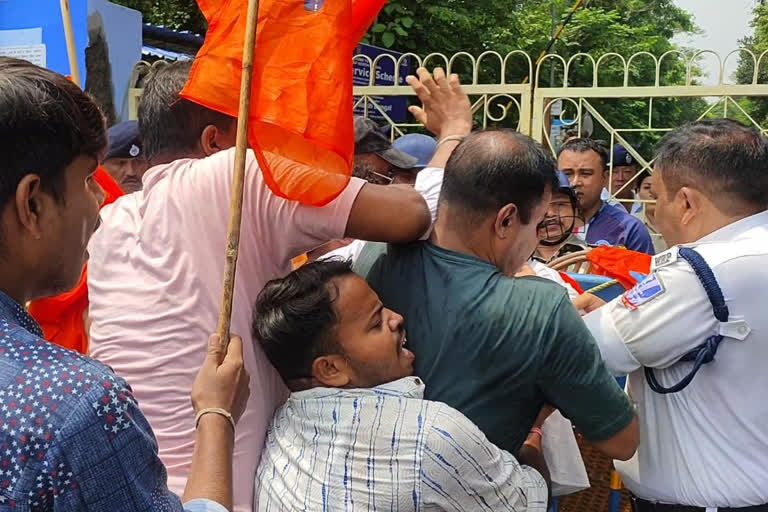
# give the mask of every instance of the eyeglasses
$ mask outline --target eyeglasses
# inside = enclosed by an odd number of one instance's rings
[[[382,174],[378,172],[371,170],[367,170],[363,178],[368,182],[372,184],[383,185],[388,185],[392,183],[394,179],[394,172],[391,168],[387,171],[387,175]]]

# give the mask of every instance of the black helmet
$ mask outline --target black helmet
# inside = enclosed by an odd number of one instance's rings
[[[559,185],[558,189],[552,192],[565,194],[569,197],[570,203],[570,211],[559,212],[555,215],[548,215],[537,227],[540,244],[546,246],[556,246],[567,240],[573,232],[577,218],[581,218],[576,195],[567,177],[562,171],[558,170],[557,173]]]

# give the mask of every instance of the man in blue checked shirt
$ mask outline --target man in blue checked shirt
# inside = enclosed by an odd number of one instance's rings
[[[157,445],[151,429],[125,381],[99,362],[46,342],[38,325],[24,308],[25,302],[71,289],[77,282],[87,256],[86,245],[99,222],[98,212],[103,192],[92,176],[107,147],[103,114],[86,94],[62,76],[20,60],[0,57],[0,153],[2,157],[0,187],[0,338],[0,511],[24,510],[39,511],[224,511],[232,507],[232,450],[235,424],[243,411],[248,395],[248,376],[242,365],[242,341],[235,336],[228,348],[214,336],[191,394],[198,422],[195,452],[183,501],[167,490],[165,469],[157,455]]]
[[[541,426],[550,409],[543,409],[520,451],[518,459],[489,442],[479,428],[458,411],[442,403],[423,400],[424,383],[412,374],[415,355],[407,348],[402,316],[382,306],[378,297],[362,278],[354,274],[349,261],[334,260],[310,263],[283,278],[267,283],[254,308],[253,334],[292,392],[289,400],[276,413],[267,438],[256,480],[257,510],[353,510],[546,511],[549,475],[541,450]]]

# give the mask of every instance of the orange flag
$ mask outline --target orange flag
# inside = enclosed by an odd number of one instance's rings
[[[385,2],[380,0],[260,0],[249,119],[249,144],[254,150],[266,182],[275,194],[310,205],[327,204],[342,191],[349,181],[354,151],[352,76],[351,61],[354,48]],[[205,41],[194,62],[189,79],[181,95],[185,98],[233,117],[237,116],[247,7],[247,0],[198,0],[198,4],[209,24]]]
[[[594,248],[588,252],[586,257],[592,264],[590,272],[595,274],[607,276],[617,280],[627,289],[634,287],[637,282],[637,278],[631,274],[635,273],[646,274],[650,273],[651,257],[647,254],[629,250],[619,247],[602,245]]]

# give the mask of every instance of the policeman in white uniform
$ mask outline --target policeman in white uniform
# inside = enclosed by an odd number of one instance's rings
[[[749,512],[768,511],[768,288],[768,143],[755,131],[732,121],[721,120],[693,123],[668,134],[658,146],[655,168],[658,198],[656,215],[661,232],[675,247],[654,257],[650,274],[637,287],[584,317],[609,367],[616,375],[629,374],[627,391],[637,408],[641,437],[637,454],[627,462],[616,461],[616,467],[632,495],[635,512]],[[575,301],[577,307],[591,310],[598,306],[598,300],[584,295]]]

